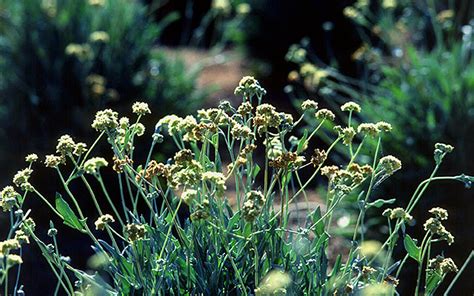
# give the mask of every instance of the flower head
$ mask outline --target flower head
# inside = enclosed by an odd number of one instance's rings
[[[118,113],[110,109],[104,109],[106,110],[99,111],[96,113],[95,118],[92,124],[92,126],[95,130],[100,131],[104,131],[110,129],[115,129],[118,125]]]
[[[0,205],[2,208],[4,212],[9,211],[13,208],[17,202],[17,201],[20,196],[20,194],[16,192],[13,186],[7,186],[3,188],[3,189],[0,193]]]
[[[65,158],[61,156],[51,155],[46,155],[44,163],[46,167],[54,168],[59,166],[59,164],[64,164],[65,162]]]
[[[361,123],[358,128],[358,132],[362,134],[372,136],[370,137],[375,137],[380,131],[377,126],[376,124],[370,123]]]
[[[311,163],[312,163],[314,167],[318,167],[324,163],[327,158],[327,152],[324,150],[319,149],[315,149],[313,154],[311,158]]]
[[[182,193],[181,198],[185,204],[186,203],[187,205],[191,205],[194,200],[196,199],[197,195],[197,190],[191,189],[187,189]]]
[[[94,174],[98,173],[100,168],[108,165],[108,163],[104,158],[100,157],[95,157],[88,160],[84,163],[84,171],[89,174]]]
[[[376,128],[380,131],[386,132],[390,132],[392,129],[392,125],[386,122],[382,121],[376,123]]]
[[[240,81],[238,86],[235,90],[234,93],[237,95],[243,95],[246,97],[250,97],[254,95],[261,96],[266,94],[266,90],[261,87],[259,83],[254,77],[250,76],[244,76]]]
[[[394,173],[396,171],[400,169],[401,169],[402,165],[401,161],[397,158],[393,156],[389,155],[388,156],[382,157],[379,162],[379,166],[384,170],[386,174],[390,175]]]
[[[317,119],[324,120],[334,121],[335,120],[335,116],[333,112],[327,109],[319,109],[321,110],[317,111],[315,115]]]
[[[141,116],[142,115],[150,114],[151,112],[147,103],[143,102],[135,102],[132,106],[132,111],[133,113]]]
[[[74,152],[76,145],[74,141],[71,136],[67,135],[63,135],[58,139],[58,143],[56,147],[56,152],[59,154],[64,156]]]
[[[318,107],[318,103],[313,100],[308,100],[310,99],[306,100],[301,104],[301,107],[303,111],[310,110],[316,110]]]
[[[435,217],[441,220],[447,220],[448,218],[448,214],[447,210],[444,209],[439,207],[436,207],[429,210],[429,213],[433,214]]]
[[[95,222],[96,231],[97,230],[104,230],[107,224],[108,225],[110,223],[116,222],[115,221],[112,215],[108,214],[107,214],[100,216]]]
[[[346,103],[341,106],[341,110],[343,111],[356,112],[360,113],[361,112],[361,108],[360,105],[356,103],[351,101]]]
[[[15,174],[13,178],[13,182],[17,187],[21,187],[23,184],[28,183],[29,178],[30,178],[33,171],[33,170],[29,168],[25,168],[25,169],[19,171]]]
[[[7,257],[7,264],[11,265],[10,266],[14,265],[18,265],[23,263],[21,256],[14,254],[8,254]]]
[[[76,144],[73,153],[74,155],[79,156],[86,152],[87,150],[87,145],[84,143],[80,142]]]
[[[32,163],[37,161],[38,159],[38,155],[33,153],[32,154],[28,154],[25,158],[25,161],[29,163]]]
[[[413,217],[405,211],[405,209],[399,207],[397,208],[391,209],[390,214],[390,219],[401,219],[406,221],[410,221],[413,220]]]
[[[145,132],[145,126],[141,123],[135,123],[130,126],[131,129],[134,130],[136,135],[139,136],[143,136],[143,135]]]
[[[135,241],[140,240],[144,238],[146,233],[146,229],[144,225],[140,224],[132,223],[134,224],[127,224],[125,227],[125,232],[129,240],[129,241],[133,243]]]

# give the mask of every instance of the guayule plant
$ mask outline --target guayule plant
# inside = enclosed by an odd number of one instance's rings
[[[29,182],[37,156],[33,154],[27,156],[28,167],[14,175],[13,186],[6,186],[1,193],[1,206],[11,217],[11,229],[5,241],[1,242],[1,279],[5,293],[21,293],[21,274],[12,272],[22,264],[20,253],[27,243],[37,244],[58,280],[55,294],[148,295],[327,295],[342,294],[389,295],[397,294],[397,284],[406,262],[411,259],[419,264],[416,293],[433,294],[448,272],[457,272],[457,267],[452,260],[431,252],[432,244],[453,243],[454,238],[442,224],[449,216],[443,208],[432,208],[432,217],[424,225],[427,234],[418,242],[405,232],[413,219],[411,213],[430,184],[438,180],[455,180],[470,184],[474,178],[463,175],[439,177],[436,173],[445,156],[453,150],[452,145],[436,144],[434,155],[436,165],[431,176],[420,184],[405,207],[387,208],[382,214],[387,218],[389,233],[384,243],[366,239],[366,212],[372,207],[384,207],[395,200],[374,199],[373,188],[402,168],[400,160],[390,155],[382,156],[379,149],[383,138],[389,135],[391,127],[387,122],[335,125],[332,144],[326,149],[318,148],[312,154],[307,148],[325,122],[336,120],[334,115],[329,109],[318,109],[318,103],[310,100],[303,102],[304,114],[296,120],[289,114],[278,112],[274,106],[261,101],[266,92],[253,77],[243,77],[234,93],[243,97],[242,105],[235,107],[228,102],[222,102],[219,107],[198,111],[197,116],[180,117],[170,114],[158,121],[152,138],[150,151],[144,163],[136,163],[134,155],[135,140],[144,134],[145,127],[139,121],[151,112],[146,103],[137,102],[131,108],[137,119],[122,117],[110,108],[98,112],[91,126],[100,134],[91,146],[75,142],[71,136],[65,135],[58,140],[55,154],[45,156],[44,165],[56,171],[63,186],[53,198],[42,194]],[[40,198],[56,218],[82,235],[89,237],[94,250],[94,272],[86,272],[73,266],[56,239],[61,234],[51,221],[49,229],[35,224],[32,217],[37,209],[24,209],[25,199]],[[328,260],[327,249],[335,235],[334,213],[342,201],[352,195],[357,197],[360,209],[352,238],[352,247],[333,261]],[[294,214],[291,205],[302,200],[318,177],[327,182],[326,204],[313,210],[301,225],[295,225],[289,220]],[[164,163],[153,160],[153,151],[166,139],[172,140],[178,149],[174,156]],[[97,211],[85,213],[81,208],[81,201],[72,189],[74,183],[84,183]],[[331,153],[336,145],[343,145],[351,156],[348,164],[330,165]],[[306,131],[297,139],[292,133],[307,116],[315,117],[320,123],[316,129]],[[120,191],[119,199],[109,194],[109,188],[118,184],[106,184],[101,175],[106,170],[115,170]],[[102,140],[109,142],[114,154],[112,160],[95,155],[95,146]],[[376,138],[378,146],[370,161],[362,156],[367,138]],[[362,110],[356,103],[348,102],[340,108],[350,116]],[[405,258],[393,258],[392,253],[397,244],[404,244],[407,251]],[[181,207],[189,207],[190,217],[177,217]],[[8,288],[8,276],[17,276],[16,286]],[[37,234],[47,232],[49,239],[43,242]],[[97,184],[100,192],[93,191]]]

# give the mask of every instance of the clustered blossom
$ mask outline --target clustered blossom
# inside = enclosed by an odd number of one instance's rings
[[[96,174],[98,173],[100,168],[102,167],[106,167],[108,164],[108,163],[104,158],[100,157],[95,157],[88,160],[84,163],[84,171],[89,174]]]
[[[443,240],[445,240],[450,246],[454,241],[454,236],[442,225],[441,220],[446,220],[448,217],[448,212],[444,209],[438,207],[432,208],[429,212],[435,216],[430,218],[425,222],[424,227],[425,230],[437,235]]]
[[[390,132],[392,129],[392,125],[386,122],[382,121],[376,123],[376,128],[380,131],[386,132]]]
[[[398,170],[401,169],[402,165],[401,161],[397,158],[391,155],[387,155],[389,156],[382,157],[379,161],[379,166],[384,170],[387,175],[391,175]]]
[[[300,73],[301,75],[304,79],[304,83],[310,87],[314,87],[320,85],[321,81],[328,77],[330,73],[325,69],[318,68],[316,65],[309,63],[305,63],[300,66]]]
[[[242,215],[247,222],[251,222],[255,220],[258,216],[260,214],[265,202],[265,198],[262,192],[258,191],[251,191],[246,194],[246,199],[244,203],[241,212],[242,210]]]
[[[189,205],[188,206],[192,204],[192,203],[196,198],[198,193],[197,190],[191,189],[187,189],[182,193],[181,198],[185,204]]]
[[[67,135],[63,135],[58,139],[58,143],[56,147],[56,152],[61,155],[64,156],[70,154],[71,152],[72,154],[75,149],[76,144],[75,143],[71,136]]]
[[[184,149],[178,152],[177,152],[174,158],[175,163],[168,167],[164,167],[167,180],[169,186],[177,190],[179,186],[188,186],[197,185],[202,179],[203,169],[201,165],[198,161],[194,160],[194,154],[188,149]]]
[[[355,163],[350,165],[347,169],[341,169],[336,166],[326,166],[321,168],[321,175],[328,177],[330,184],[330,189],[341,192],[346,194],[352,191],[354,187],[358,185],[363,182],[366,177],[371,173],[371,169],[369,165],[361,166]]]
[[[210,205],[209,200],[206,199],[196,206],[194,212],[190,215],[190,219],[193,221],[198,221],[207,219],[210,215]]]
[[[65,158],[60,156],[52,155],[46,155],[44,163],[46,167],[53,168],[55,168],[59,166],[59,164],[64,164],[65,162]]]
[[[236,112],[242,116],[244,116],[251,113],[253,109],[252,104],[251,106],[250,102],[243,102],[238,108]]]
[[[413,220],[413,217],[402,208],[398,207],[399,208],[389,209],[391,208],[384,210],[385,211],[381,214],[384,216],[386,216],[393,220],[394,219],[399,219],[410,222],[411,221]]]
[[[141,116],[144,115],[152,113],[147,103],[143,102],[135,102],[132,106],[132,111],[133,113]]]
[[[319,109],[321,110],[317,111],[315,115],[317,119],[324,120],[334,121],[335,120],[335,116],[333,112],[327,109]]]
[[[271,127],[277,128],[281,123],[282,119],[279,113],[277,112],[275,107],[269,104],[262,104],[257,107],[255,116],[253,120],[254,125],[258,127],[259,134],[261,134]]]
[[[448,214],[447,210],[444,209],[439,207],[436,207],[429,210],[429,213],[433,214],[435,217],[441,220],[447,220],[448,218]]]
[[[230,121],[226,113],[222,110],[214,108],[198,111],[199,123],[194,117],[190,115],[183,118],[173,115],[166,116],[159,120],[156,126],[156,130],[160,131],[162,127],[166,127],[170,136],[183,135],[183,141],[190,142],[202,141],[208,133],[213,133],[217,132],[217,126],[219,125],[228,124]]]
[[[129,241],[133,243],[134,242],[140,240],[144,238],[146,233],[146,229],[144,225],[140,224],[133,223],[131,224],[127,224],[125,227],[125,232]]]
[[[0,242],[0,259],[2,259],[6,257],[6,260],[7,264],[11,266],[24,263],[23,262],[21,256],[14,254],[9,253],[13,250],[17,250],[21,247],[21,243],[18,239],[14,238],[15,239],[8,239],[4,241]]]
[[[24,243],[28,244],[30,243],[29,236],[30,235],[26,234],[24,230],[20,229],[19,229],[15,231],[15,238],[20,244],[24,244]]]
[[[436,143],[435,146],[434,155],[434,159],[437,165],[439,165],[442,161],[444,157],[447,153],[451,153],[454,149],[454,147],[448,144],[440,143]]]
[[[4,212],[10,211],[16,204],[18,199],[20,195],[18,192],[16,192],[13,186],[7,186],[3,188],[3,189],[0,193],[0,205],[2,208]]]
[[[99,111],[96,113],[95,118],[92,124],[92,128],[93,128],[98,131],[106,131],[111,129],[115,129],[119,125],[118,120],[118,113],[110,109],[104,109],[106,110]]]
[[[311,162],[314,167],[318,167],[324,163],[327,158],[327,152],[324,150],[319,149],[315,149],[313,154],[311,158]]]
[[[152,160],[148,165],[145,171],[145,179],[150,182],[151,182],[152,178],[155,177],[163,176],[167,178],[171,177],[169,176],[170,166],[166,164],[156,162],[155,160]]]
[[[86,152],[87,150],[87,145],[85,143],[81,142],[78,143],[77,142],[73,151],[73,154],[77,156],[79,156]]]
[[[454,262],[451,258],[445,258],[442,256],[438,255],[434,258],[429,260],[427,270],[430,272],[435,271],[443,275],[450,272],[458,272],[458,268]]]
[[[294,152],[283,152],[277,156],[272,160],[269,162],[269,166],[272,167],[276,168],[285,169],[291,166],[293,167],[297,167],[301,165],[304,161],[305,160],[303,156],[298,156],[298,154]]]
[[[356,133],[355,129],[351,127],[346,127],[344,128],[338,125],[339,126],[335,126],[334,129],[342,139],[344,145],[349,145],[352,143],[354,136],[355,138]]]
[[[32,163],[37,161],[38,159],[38,155],[33,153],[34,154],[29,154],[25,157],[25,161],[29,163]]]
[[[221,197],[223,196],[226,189],[225,183],[226,179],[226,178],[222,173],[218,172],[204,172],[202,175],[202,180],[205,181],[209,182],[215,185],[216,193],[217,196]]]
[[[130,126],[130,129],[134,131],[137,136],[141,136],[144,135],[145,131],[145,126],[141,123],[135,123]]]
[[[101,216],[95,221],[95,224],[96,230],[104,230],[107,224],[108,225],[110,223],[116,222],[112,215],[108,214],[106,214]]]
[[[373,137],[377,136],[380,131],[376,124],[370,123],[363,123],[358,126],[358,133],[359,133]]]
[[[33,172],[33,170],[29,168],[25,168],[25,169],[19,171],[15,174],[13,178],[13,182],[17,187],[21,187],[24,190],[29,191],[30,188],[31,190],[31,185],[28,181],[31,176],[31,175]]]
[[[253,139],[254,137],[254,135],[252,131],[248,126],[242,125],[234,121],[233,120],[233,125],[231,129],[231,134],[237,139]]]
[[[312,110],[317,110],[318,108],[318,103],[313,100],[305,100],[301,105],[301,107],[303,111]]]
[[[361,112],[361,108],[360,105],[354,102],[347,102],[341,106],[341,110],[343,111],[356,112]]]
[[[266,90],[261,87],[259,83],[254,77],[250,76],[246,76],[241,79],[237,88],[235,89],[234,94],[238,95],[242,95],[247,98],[251,97],[255,95],[260,96],[262,96],[266,94]]]

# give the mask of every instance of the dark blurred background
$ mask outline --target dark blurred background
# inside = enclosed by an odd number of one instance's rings
[[[242,75],[255,75],[268,92],[266,99],[283,110],[297,114],[300,99],[315,98],[321,105],[334,108],[343,101],[354,100],[362,104],[365,114],[359,121],[386,120],[394,125],[393,139],[383,145],[383,153],[400,156],[404,170],[376,194],[400,198],[400,206],[404,205],[418,183],[428,176],[433,166],[432,155],[434,142],[449,142],[457,148],[447,158],[441,174],[474,174],[474,142],[472,135],[474,121],[473,2],[468,0],[452,1],[363,1],[273,0],[259,1],[217,0],[213,1],[47,0],[1,0],[0,5],[0,143],[0,185],[8,185],[15,171],[24,167],[23,157],[32,151],[42,156],[54,152],[56,138],[68,132],[80,141],[91,143],[97,135],[89,128],[96,110],[109,106],[126,115],[135,100],[146,100],[154,113],[146,124],[150,130],[161,116],[170,113],[187,114],[202,106],[214,105],[222,98],[236,102],[232,92]],[[433,206],[446,207],[451,215],[447,226],[456,238],[456,243],[444,251],[460,266],[474,247],[472,231],[473,193],[459,184],[439,184],[431,187],[414,215],[417,219],[412,236],[421,237],[427,211]],[[47,265],[34,245],[25,249],[22,282],[28,295],[49,295],[56,282],[47,271]],[[94,252],[86,245],[88,240],[59,225],[62,253],[71,255],[78,266],[85,268],[87,259]],[[51,198],[58,186],[51,170],[37,168],[32,179]],[[472,268],[467,268],[452,295],[469,295],[465,291],[474,291]],[[45,237],[50,217],[48,213],[34,210],[39,236]],[[402,295],[412,293],[412,286],[401,279]],[[170,150],[165,145],[156,157],[166,158]],[[39,201],[29,199],[28,204],[33,209],[41,208]],[[381,233],[379,226],[368,232],[376,239]],[[99,147],[97,153],[108,154],[107,148]],[[0,223],[7,226],[7,218],[2,214]],[[356,210],[348,205],[347,212]],[[409,280],[416,274],[406,274]]]

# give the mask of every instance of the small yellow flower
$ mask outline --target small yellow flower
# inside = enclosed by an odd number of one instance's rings
[[[21,256],[14,254],[10,254],[8,255],[7,256],[7,263],[12,266],[13,265],[18,265],[23,263]]]
[[[97,230],[104,230],[107,224],[108,225],[110,223],[116,222],[115,221],[112,215],[108,214],[107,214],[100,216],[95,222],[96,231]]]
[[[92,128],[93,128],[98,131],[104,131],[110,129],[114,129],[118,127],[118,113],[110,109],[104,109],[106,110],[99,111],[96,113],[95,118],[92,124]]]
[[[67,154],[73,153],[74,149],[75,149],[76,145],[74,141],[71,136],[67,135],[63,135],[58,139],[58,143],[56,147],[56,152],[61,155],[64,156],[69,155]]]
[[[108,33],[104,31],[94,31],[96,32],[92,32],[89,37],[90,41],[93,42],[106,43],[110,41],[110,37]]]
[[[151,112],[147,103],[143,102],[135,102],[132,106],[132,112],[135,114],[139,115],[143,115],[150,114]]]
[[[303,111],[310,110],[316,110],[318,107],[318,103],[313,100],[307,99],[309,100],[305,100],[301,105],[301,107]]]
[[[379,162],[379,166],[384,170],[386,174],[390,175],[397,171],[397,170],[401,169],[402,165],[401,161],[397,158],[393,156],[389,155],[388,156],[382,157]]]
[[[361,108],[359,104],[356,103],[351,101],[352,102],[348,102],[342,105],[341,108],[342,111],[348,111],[359,112],[357,113],[361,112]]]
[[[144,238],[146,233],[146,229],[144,225],[134,223],[132,224],[127,224],[125,228],[125,233],[126,233],[129,240],[129,241],[133,243],[135,241],[140,240]]]
[[[32,163],[37,161],[38,159],[38,155],[33,153],[32,154],[28,154],[25,158],[25,161],[29,163]]]
[[[88,160],[84,163],[84,171],[89,174],[94,174],[98,173],[100,168],[102,167],[106,167],[108,164],[108,163],[104,158],[100,157],[95,157]]]
[[[335,120],[335,116],[333,112],[327,109],[322,109],[318,111],[317,111],[315,115],[317,119],[324,120],[334,121]]]
[[[60,166],[58,165],[60,164],[64,164],[65,162],[65,158],[61,156],[51,155],[46,155],[44,163],[46,167],[53,168]]]

